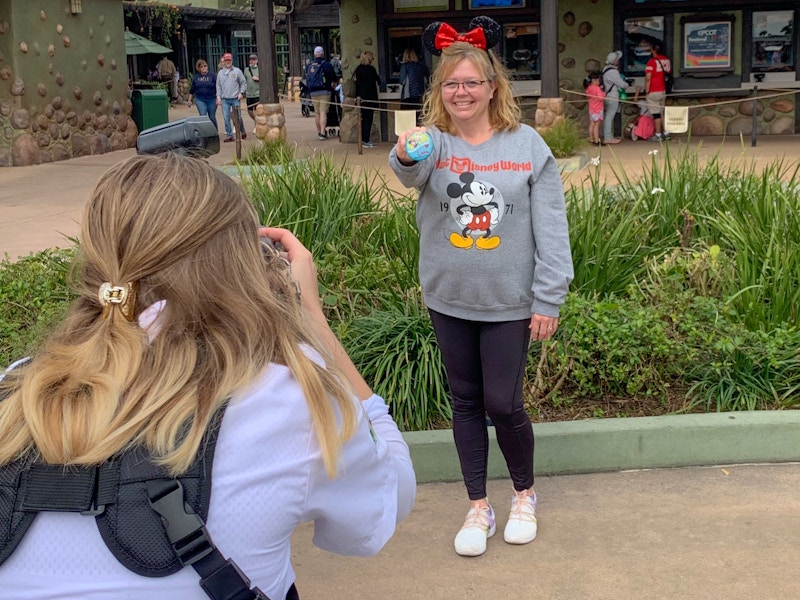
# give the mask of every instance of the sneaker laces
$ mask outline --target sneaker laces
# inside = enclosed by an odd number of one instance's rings
[[[513,499],[509,519],[524,521],[536,522],[535,510],[536,508],[536,498],[535,491],[532,495],[528,495],[526,491],[519,492],[515,490],[515,495]]]
[[[488,531],[491,526],[491,508],[487,506],[488,507],[479,507],[471,508],[468,512],[462,529],[473,527]]]

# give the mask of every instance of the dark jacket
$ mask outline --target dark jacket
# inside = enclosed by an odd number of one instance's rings
[[[194,75],[189,92],[192,96],[198,97],[204,100],[212,99],[216,99],[216,73],[208,72],[205,76],[198,73]]]
[[[306,68],[306,80],[309,84],[309,92],[313,94],[325,91],[331,92],[337,83],[337,78],[334,70],[330,62],[321,57],[316,57]],[[323,85],[310,85],[309,67],[315,63],[321,66],[324,81]]]
[[[428,78],[428,72],[425,63],[419,62],[406,62],[401,64],[399,79],[402,88],[401,95],[401,99],[414,98],[421,98],[426,91]]]
[[[356,95],[364,100],[379,100],[378,91],[380,83],[380,79],[376,70],[372,65],[364,64],[360,64],[355,70],[353,76],[355,81]]]

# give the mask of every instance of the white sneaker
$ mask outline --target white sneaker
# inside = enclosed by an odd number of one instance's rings
[[[504,532],[504,540],[510,544],[526,544],[534,540],[537,534],[537,521],[535,513],[537,502],[535,491],[530,497],[526,491],[519,492],[515,491],[508,522],[507,523]]]
[[[486,552],[487,539],[493,536],[496,530],[495,515],[491,506],[484,508],[471,508],[467,514],[464,524],[455,538],[454,544],[456,553],[462,556],[478,556]]]

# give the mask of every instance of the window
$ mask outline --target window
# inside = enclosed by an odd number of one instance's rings
[[[793,42],[794,18],[793,11],[753,12],[752,72],[793,71],[795,63]]]
[[[503,30],[503,57],[506,67],[510,70],[513,79],[523,80],[537,78],[540,74],[539,27],[539,23],[519,23],[504,25]]]
[[[664,52],[664,16],[651,17],[628,19],[624,20],[624,33],[622,69],[626,76],[644,76],[645,66],[651,56],[651,45],[656,42],[660,44]]]
[[[424,57],[421,40],[423,31],[423,27],[393,27],[388,29],[388,59],[387,63],[389,70],[388,81],[399,82],[399,73],[403,58],[404,52],[408,49],[413,49],[417,55],[420,61],[424,61]]]

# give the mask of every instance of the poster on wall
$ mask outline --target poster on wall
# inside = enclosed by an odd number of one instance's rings
[[[521,8],[525,6],[525,0],[469,0],[469,8],[474,9],[508,8]]]
[[[449,9],[449,0],[394,0],[394,8],[395,12],[410,12],[433,11],[445,11]]]
[[[683,70],[708,69],[716,70],[723,69],[730,69],[732,65],[731,46],[731,39],[732,21],[714,21],[712,22],[688,22],[684,24],[684,51]]]

